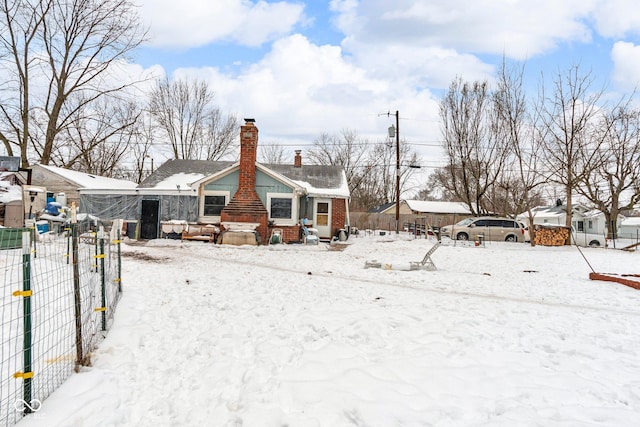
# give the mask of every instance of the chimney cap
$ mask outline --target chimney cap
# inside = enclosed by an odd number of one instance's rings
[[[255,119],[253,118],[244,118],[246,124],[247,123],[255,123]]]

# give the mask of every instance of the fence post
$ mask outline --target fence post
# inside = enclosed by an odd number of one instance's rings
[[[14,292],[14,296],[23,296],[23,371],[14,374],[14,378],[23,378],[23,399],[25,403],[24,413],[31,413],[33,409],[31,404],[32,400],[32,379],[33,375],[32,368],[32,346],[31,297],[32,293],[31,286],[31,263],[30,248],[31,244],[30,240],[32,230],[22,232],[23,270],[23,287],[22,292],[18,291]]]
[[[84,362],[82,334],[82,316],[80,289],[79,259],[78,239],[78,224],[72,218],[71,229],[72,259],[73,275],[74,303],[75,324],[76,332],[75,342],[76,346],[76,373],[79,369],[79,366],[83,365]]]
[[[94,238],[95,256],[92,258],[96,261],[92,265],[92,272],[94,267],[96,273],[99,271],[98,266],[98,261],[97,263],[98,257],[98,239],[97,230],[95,227],[92,233],[92,235]]]
[[[96,236],[96,242],[99,238],[100,254],[96,255],[96,258],[100,260],[101,288],[101,307],[97,309],[101,311],[102,325],[102,331],[106,331],[106,299],[105,266],[105,245],[104,247],[105,234],[103,226],[100,226],[99,232]]]
[[[122,292],[122,288],[121,259],[121,235],[120,230],[117,230],[117,242],[118,270],[118,276],[116,280],[118,281],[118,292]]]

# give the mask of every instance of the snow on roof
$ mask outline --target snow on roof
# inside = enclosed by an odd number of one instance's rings
[[[411,210],[417,212],[423,212],[449,214],[471,214],[469,208],[464,204],[460,202],[433,201],[411,200],[407,200],[405,201]]]
[[[630,226],[640,226],[640,217],[626,217],[626,218],[622,220],[621,225]]]
[[[0,203],[9,203],[9,202],[22,199],[22,190],[20,186],[11,185],[5,181],[0,181]]]
[[[76,183],[80,188],[95,189],[127,189],[134,188],[138,185],[131,181],[105,177],[79,172],[54,166],[38,164],[38,166],[53,173],[57,174],[69,181]]]
[[[205,177],[205,175],[200,173],[187,173],[181,172],[170,176],[155,184],[149,188],[162,189],[169,189],[174,190],[178,188],[186,190],[191,189],[190,185],[195,182]]]
[[[350,198],[350,193],[345,180],[341,186],[334,188],[319,188],[313,187],[310,183],[303,181],[295,180],[291,180],[306,190],[309,196],[318,197],[326,197],[330,198],[334,197],[345,198]]]

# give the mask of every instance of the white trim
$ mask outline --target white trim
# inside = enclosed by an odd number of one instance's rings
[[[268,218],[270,221],[274,221],[275,225],[295,225],[298,221],[297,222],[298,204],[298,196],[294,193],[267,193],[267,204]],[[287,219],[281,218],[271,218],[271,199],[273,198],[291,199],[291,218]]]
[[[205,196],[225,196],[225,207],[230,201],[230,192],[228,191],[208,190],[204,190],[200,196],[199,195],[198,221],[204,223],[211,223],[220,222],[220,215],[214,216],[204,216],[204,202]]]

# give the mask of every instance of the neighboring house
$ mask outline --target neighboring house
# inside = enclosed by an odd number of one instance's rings
[[[74,201],[79,208],[81,212],[86,212],[81,204],[80,189],[95,190],[105,190],[109,191],[127,189],[133,189],[138,185],[131,181],[109,178],[80,172],[53,166],[37,164],[32,166],[31,185],[46,188],[48,202],[52,198],[57,198],[62,205],[70,206]]]
[[[627,238],[636,240],[640,239],[640,217],[627,217],[619,221],[619,229],[618,234],[620,238]]]
[[[604,213],[596,209],[590,209],[583,205],[579,204],[574,204],[572,208],[572,224],[576,232],[581,232],[605,236],[607,232],[607,228],[606,219]],[[560,225],[564,226],[566,223],[566,205],[557,204],[553,206],[539,206],[532,209],[534,217],[534,224]],[[529,225],[527,212],[517,215],[517,219]],[[618,215],[619,221],[625,217]]]
[[[428,225],[432,227],[439,227],[450,224],[453,224],[468,217],[472,216],[471,212],[465,204],[461,202],[433,201],[413,200],[407,200],[406,202],[410,209],[412,214],[425,219]]]
[[[369,213],[374,213],[395,216],[396,212],[396,202],[391,202],[381,205],[377,206],[367,211]],[[400,202],[399,211],[400,215],[411,215],[412,212],[406,201],[402,200]]]
[[[378,214],[382,214],[395,215],[396,206],[396,202],[390,202],[380,205],[376,206],[368,210],[367,213]],[[405,203],[404,205],[406,213],[410,213]],[[402,211],[403,205],[401,201],[401,213]]]

